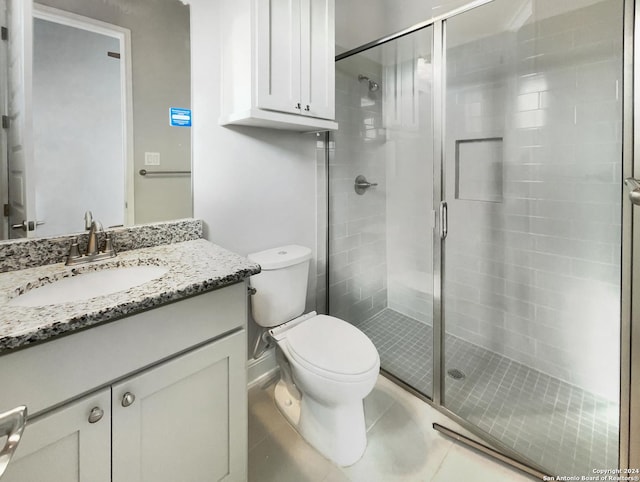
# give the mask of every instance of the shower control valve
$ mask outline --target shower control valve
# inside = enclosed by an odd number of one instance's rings
[[[365,193],[368,188],[374,187],[378,185],[377,183],[372,183],[367,181],[366,177],[363,175],[358,175],[355,180],[354,185],[354,189],[357,194],[361,195]]]

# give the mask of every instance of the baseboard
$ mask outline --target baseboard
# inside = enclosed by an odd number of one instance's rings
[[[279,369],[276,360],[275,353],[275,349],[271,348],[264,352],[260,358],[249,360],[247,370],[248,388],[251,388],[262,383],[276,375]]]

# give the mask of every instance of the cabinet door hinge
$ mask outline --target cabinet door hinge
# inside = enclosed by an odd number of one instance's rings
[[[5,217],[9,217],[11,211],[10,204],[7,203],[3,205],[3,214]]]
[[[10,126],[10,120],[9,116],[5,115],[2,115],[2,128],[4,129],[8,129]]]
[[[0,28],[0,39],[5,41],[8,40],[8,28],[4,26],[3,26],[1,27]]]

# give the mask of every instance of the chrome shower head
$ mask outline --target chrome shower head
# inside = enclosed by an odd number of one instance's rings
[[[358,79],[361,83],[363,81],[367,81],[368,83],[368,88],[370,92],[376,92],[379,90],[380,86],[378,83],[372,80],[368,77],[364,75],[360,74],[358,75]]]

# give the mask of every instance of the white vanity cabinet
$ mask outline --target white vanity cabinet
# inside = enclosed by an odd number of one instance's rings
[[[205,346],[166,363],[116,384],[112,388],[112,424],[113,482],[192,482],[228,480],[240,480],[234,469],[243,462],[243,455],[237,451],[247,442],[243,434],[247,431],[244,419],[246,386],[244,372],[246,361],[240,356],[246,343],[244,333],[237,333],[222,340]]]
[[[304,131],[338,129],[335,120],[335,0],[223,0],[221,7],[222,93],[221,125],[236,124]]]
[[[15,454],[2,477],[2,482],[23,482],[27,481],[50,482],[111,482],[111,415],[110,408],[111,391],[107,388],[74,402],[69,403],[29,423],[25,431]]]
[[[28,348],[0,357],[0,385],[4,389],[0,407],[24,404],[35,417],[29,419],[18,449],[1,481],[73,482],[137,482],[245,480],[247,459],[246,354],[246,283],[238,283]]]

